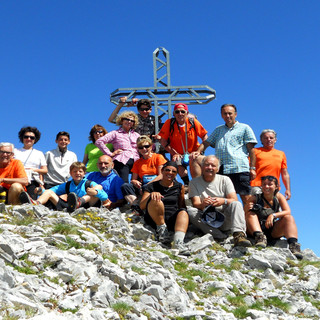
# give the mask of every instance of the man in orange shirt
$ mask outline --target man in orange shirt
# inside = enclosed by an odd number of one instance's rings
[[[10,143],[0,143],[0,186],[1,192],[6,192],[6,203],[14,205],[19,204],[19,196],[22,191],[24,191],[24,186],[28,185],[28,179],[23,165],[21,161],[13,158],[14,154],[14,145]]]
[[[164,124],[159,133],[161,145],[165,148],[165,150],[171,154],[171,160],[175,162],[178,166],[178,172],[186,187],[188,186],[189,182],[188,172],[186,168],[188,165],[188,159],[184,160],[184,156],[196,151],[200,145],[198,141],[199,136],[203,141],[207,139],[207,132],[197,119],[188,120],[188,105],[181,103],[177,103],[174,107],[174,119],[168,119]]]
[[[286,157],[284,152],[273,148],[277,140],[277,135],[275,131],[271,129],[264,129],[261,134],[260,137],[263,147],[253,149],[256,157],[256,178],[251,181],[251,187],[261,187],[261,177],[266,176],[273,176],[279,180],[281,174],[283,183],[286,189],[285,194],[286,199],[289,200],[291,197],[290,181],[290,177],[287,168],[287,162]],[[260,189],[253,188],[253,193],[256,193],[260,191]]]

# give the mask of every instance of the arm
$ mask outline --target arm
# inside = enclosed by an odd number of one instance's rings
[[[28,178],[26,177],[22,177],[24,178],[0,178],[0,184],[3,183],[10,184],[10,185],[14,183],[19,183],[24,186],[27,186],[28,184]]]
[[[41,175],[47,174],[48,170],[46,164],[45,166],[41,166],[39,170],[39,168],[32,168],[31,170],[35,172],[37,172]]]
[[[141,188],[142,183],[140,183],[142,182],[138,180],[139,178],[138,174],[136,173],[132,173],[131,183],[137,188],[139,188],[137,189]]]
[[[281,171],[282,180],[285,187],[286,188],[285,195],[286,200],[290,200],[291,196],[290,179],[289,172],[288,174],[287,168],[282,168]]]
[[[246,146],[249,154],[250,160],[250,174],[251,180],[254,180],[256,177],[256,171],[255,166],[256,162],[256,158],[254,150],[255,143],[248,143]]]
[[[112,157],[113,155],[113,153],[106,147],[106,143],[109,142],[110,142],[111,139],[107,139],[110,137],[110,134],[113,134],[113,131],[105,135],[97,140],[96,139],[95,145],[105,154]]]
[[[250,210],[251,210],[253,206],[256,203],[257,199],[256,201],[256,196],[250,195],[248,198],[248,199],[245,204],[244,208],[245,214],[248,214]],[[252,211],[251,213],[253,213]]]
[[[277,194],[276,196],[279,201],[280,206],[282,210],[282,211],[277,212],[274,214],[270,214],[267,219],[265,224],[267,228],[268,228],[272,227],[276,218],[280,218],[286,215],[291,215],[291,210],[288,204],[286,199],[282,194],[278,193]]]
[[[179,196],[179,209],[182,208],[186,208],[185,199],[184,197],[185,193],[184,189],[184,185],[182,185],[181,192]]]
[[[161,137],[160,144],[161,142],[161,144],[167,152],[171,154],[172,156],[173,161],[174,161],[178,160],[174,158],[179,158],[181,155],[174,149],[170,146],[170,143],[168,146],[168,141],[165,139]]]
[[[200,196],[196,196],[191,198],[193,206],[203,211],[207,206],[211,205],[215,207],[223,205],[225,205],[225,200],[227,200],[227,205],[235,201],[237,201],[237,196],[235,192],[230,192],[225,198],[221,197],[209,197],[202,200],[201,200]]]
[[[122,107],[126,104],[127,98],[128,97],[121,97],[119,101],[119,103],[111,114],[109,118],[108,119],[109,122],[114,123],[115,123],[115,119],[119,112]],[[127,106],[129,107],[134,106],[134,104],[139,100],[137,99],[132,99],[132,102],[128,103]]]

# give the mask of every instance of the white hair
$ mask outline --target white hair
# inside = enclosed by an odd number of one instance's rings
[[[214,155],[207,155],[209,156],[205,156],[202,161],[202,166],[203,166],[206,160],[210,158],[213,158],[217,160],[218,162],[218,166],[220,169],[220,162],[219,158]]]
[[[0,144],[0,148],[3,147],[11,147],[13,152],[14,150],[14,144],[7,142],[1,142]]]

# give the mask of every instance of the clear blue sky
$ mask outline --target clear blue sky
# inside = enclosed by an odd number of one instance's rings
[[[217,99],[207,105],[190,107],[190,111],[197,114],[200,121],[209,132],[222,122],[218,109],[224,103],[234,103],[238,108],[238,120],[250,125],[258,136],[264,128],[274,128],[278,133],[277,148],[286,152],[292,184],[292,198],[289,203],[298,226],[299,238],[303,248],[310,248],[320,255],[319,236],[320,218],[318,200],[319,193],[318,144],[320,132],[318,122],[320,114],[318,105],[320,60],[319,27],[320,2],[316,0],[302,1],[255,0],[241,1],[138,0],[132,1],[28,1],[2,0],[0,4],[0,67],[1,141],[9,141],[19,146],[17,134],[21,126],[30,125],[38,127],[43,136],[35,147],[44,152],[55,147],[54,139],[57,131],[64,130],[71,132],[71,148],[81,161],[90,128],[97,123],[104,125],[109,131],[116,127],[106,121],[114,106],[109,101],[109,94],[118,88],[153,86],[152,53],[160,45],[170,51],[172,85],[209,85],[217,91]]]

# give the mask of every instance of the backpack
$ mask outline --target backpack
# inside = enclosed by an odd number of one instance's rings
[[[171,136],[174,130],[174,123],[176,122],[176,118],[174,117],[170,119],[170,125],[169,136]],[[188,118],[188,120],[190,124],[191,125],[190,130],[193,129],[195,130],[195,127],[194,118]]]
[[[70,192],[70,187],[71,181],[68,181],[66,184],[65,188],[66,194],[69,194]],[[89,186],[90,187],[92,181],[90,180],[86,180],[85,183],[85,188],[86,190]]]

